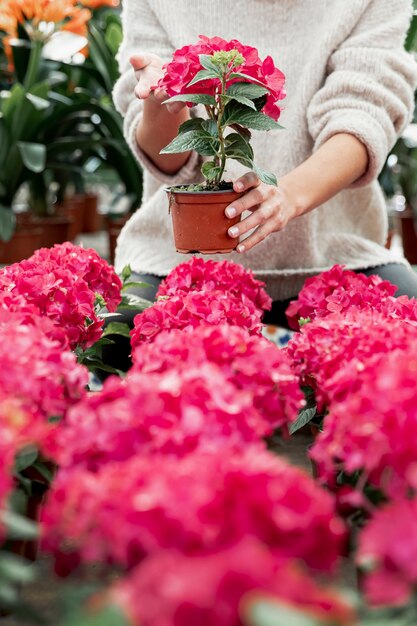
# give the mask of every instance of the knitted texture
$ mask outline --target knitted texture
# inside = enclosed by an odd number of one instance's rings
[[[410,120],[417,75],[416,62],[403,48],[412,8],[411,0],[269,0],[242,0],[238,3],[221,0],[123,0],[124,39],[118,56],[121,73],[113,94],[116,107],[124,117],[124,132],[130,147],[144,168],[144,193],[142,205],[125,226],[120,236],[116,256],[117,270],[129,263],[134,271],[165,276],[188,256],[176,253],[164,185],[200,181],[201,158],[194,153],[182,169],[172,176],[159,171],[136,144],[135,135],[143,104],[134,95],[136,80],[128,60],[134,52],[153,52],[168,61],[176,48],[195,42],[200,34],[238,40],[258,48],[261,57],[271,54],[277,66],[287,75],[287,96],[280,121],[286,130],[252,133],[256,163],[280,177],[300,164],[330,137],[341,132],[351,133],[366,145],[369,155],[369,168],[362,178],[320,207],[290,222],[284,230],[271,235],[247,253],[212,257],[218,260],[228,258],[249,267],[267,284],[269,292],[274,299],[284,299],[296,295],[307,277],[340,262],[355,270],[397,261],[383,246],[387,233],[386,206],[376,179],[395,140]],[[234,180],[246,170],[232,161],[228,167],[226,179]]]

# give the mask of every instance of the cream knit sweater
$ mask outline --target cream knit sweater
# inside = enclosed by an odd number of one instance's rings
[[[119,238],[116,255],[116,267],[119,271],[128,262],[134,271],[162,276],[190,257],[175,252],[164,185],[199,181],[201,160],[195,153],[177,174],[170,176],[159,171],[136,145],[135,132],[141,113],[142,103],[134,97],[135,77],[129,63],[130,54],[140,51],[150,51],[169,61],[174,49],[196,41],[199,34],[239,39],[243,43],[257,47],[261,57],[271,54],[277,66],[287,75],[287,96],[280,121],[286,130],[252,133],[255,158],[260,166],[275,172],[278,178],[297,166],[335,133],[349,132],[366,144],[370,160],[369,170],[360,180],[317,209],[290,222],[284,230],[273,234],[246,254],[218,255],[212,258],[234,260],[254,270],[258,277],[266,281],[273,299],[284,299],[296,295],[307,277],[339,262],[353,268],[365,268],[395,261],[383,246],[387,232],[386,207],[376,178],[398,135],[409,121],[413,105],[413,90],[417,81],[416,63],[402,48],[411,15],[412,0],[123,0],[124,39],[119,54],[121,76],[114,89],[114,103],[124,117],[125,135],[132,150],[144,168],[144,202],[124,228]],[[231,181],[246,170],[231,161],[227,174]]]

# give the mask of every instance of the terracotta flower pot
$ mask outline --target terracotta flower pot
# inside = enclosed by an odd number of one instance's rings
[[[409,207],[402,213],[398,212],[395,217],[397,224],[397,231],[400,233],[402,240],[404,255],[410,264],[417,265],[417,236],[413,209]]]
[[[230,219],[226,217],[224,211],[227,206],[242,195],[231,190],[193,192],[178,190],[171,188],[167,191],[169,199],[169,206],[172,218],[176,250],[181,253],[191,253],[198,252],[203,254],[230,253],[238,246],[238,240],[230,237],[227,232],[230,227],[240,221],[240,216]]]
[[[7,242],[0,241],[0,264],[8,265],[29,258],[40,246],[42,230],[40,226],[33,224],[26,224],[20,223],[19,217],[17,220],[17,228],[11,240]]]
[[[69,233],[72,222],[72,218],[65,215],[57,215],[41,218],[34,217],[32,222],[42,228],[42,232],[40,240],[40,247],[50,248],[57,244],[63,243],[69,239]]]

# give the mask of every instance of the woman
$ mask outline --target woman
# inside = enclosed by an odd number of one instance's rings
[[[398,292],[417,297],[417,279],[406,263],[394,258],[384,246],[387,234],[387,218],[383,196],[376,179],[393,144],[410,119],[414,104],[413,94],[417,81],[416,61],[403,48],[412,10],[412,0],[242,0],[235,2],[220,0],[123,0],[124,39],[119,54],[121,76],[114,89],[114,103],[124,117],[125,135],[132,150],[144,167],[144,202],[124,228],[119,239],[116,256],[117,270],[129,263],[134,271],[155,286],[142,296],[152,296],[161,277],[189,257],[175,253],[164,185],[200,181],[201,158],[194,154],[159,155],[160,150],[176,136],[178,127],[189,117],[189,109],[181,104],[163,105],[166,93],[152,89],[163,74],[162,66],[177,48],[196,41],[199,34],[216,35],[257,47],[261,57],[270,55],[287,77],[287,97],[280,121],[286,129],[275,133],[254,133],[253,145],[258,164],[275,173],[279,181],[278,188],[266,185],[238,164],[229,165],[228,176],[237,191],[245,191],[243,197],[225,210],[229,216],[248,210],[250,214],[228,235],[241,241],[236,252],[225,257],[249,267],[264,281],[275,302],[269,322],[280,321],[290,298],[296,297],[306,278],[340,262],[352,269],[379,274],[399,286]]]

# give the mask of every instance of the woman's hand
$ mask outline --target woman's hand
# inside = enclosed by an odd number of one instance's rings
[[[234,191],[239,192],[246,192],[243,196],[228,206],[225,210],[226,217],[231,218],[241,214],[245,211],[251,211],[251,215],[247,217],[233,227],[229,228],[228,233],[232,238],[238,238],[255,228],[253,233],[237,246],[237,251],[241,253],[246,252],[265,239],[271,233],[282,230],[288,222],[299,214],[297,204],[285,187],[268,185],[260,181],[254,172],[249,172],[234,182]]]
[[[145,100],[149,98],[160,104],[164,102],[168,97],[167,93],[162,89],[155,87],[164,74],[163,67],[163,61],[159,56],[149,53],[138,53],[130,58],[130,62],[135,72],[138,83],[135,89],[135,94],[138,99]],[[166,105],[167,110],[171,113],[175,114],[182,110],[186,105],[181,102],[177,102]]]

